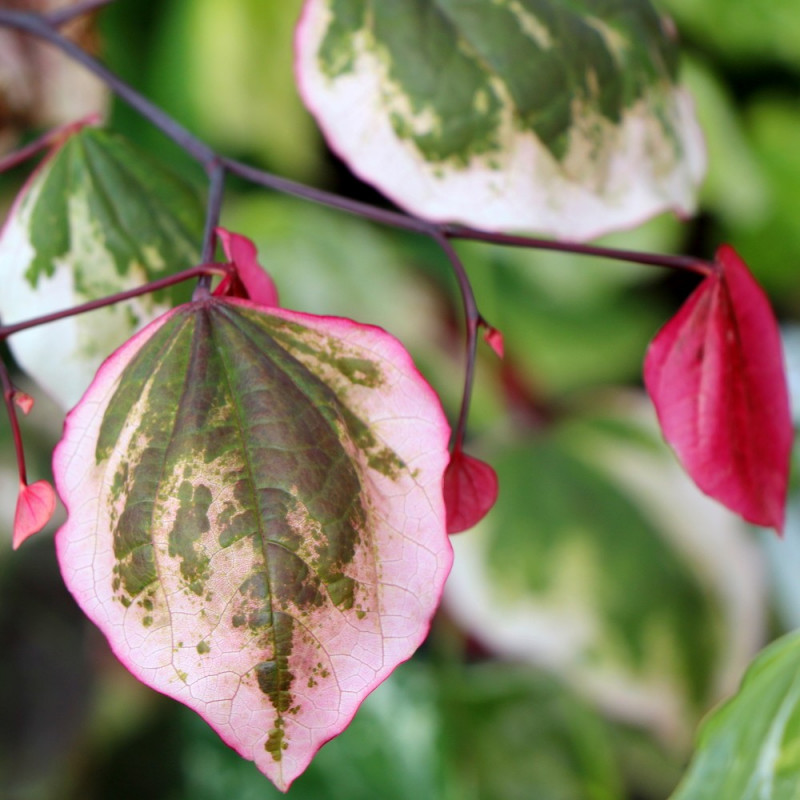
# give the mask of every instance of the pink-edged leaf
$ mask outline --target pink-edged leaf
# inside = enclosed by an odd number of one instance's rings
[[[452,455],[444,475],[443,492],[447,518],[447,533],[452,534],[462,532],[476,525],[488,512],[496,502],[498,494],[498,480],[494,469],[486,463],[464,453],[460,448],[456,448]]]
[[[14,402],[24,415],[28,415],[34,406],[34,398],[28,394],[19,390],[15,390],[13,396]]]
[[[236,269],[237,275],[247,294],[247,298],[264,307],[279,306],[279,298],[277,288],[271,277],[258,262],[256,248],[253,242],[244,236],[230,232],[222,228],[217,228],[216,232],[221,242],[226,256]],[[218,288],[225,286],[227,279]]]
[[[28,538],[41,530],[49,521],[52,517],[56,506],[56,495],[52,485],[43,479],[29,485],[21,484],[16,506],[14,521],[12,546],[15,550]]]
[[[783,530],[790,455],[793,436],[780,334],[768,300],[735,250],[725,245],[717,252],[718,271],[705,279],[671,321],[657,335],[648,349],[644,367],[644,381],[655,407],[665,437],[699,488],[754,524]]]
[[[398,341],[380,329],[347,320],[258,307],[249,301],[210,297],[172,310],[109,357],[79,405],[70,413],[53,459],[57,485],[70,516],[55,538],[64,581],[88,616],[104,631],[118,657],[142,681],[196,709],[228,743],[285,790],[319,748],[347,725],[363,698],[421,643],[426,635],[452,560],[441,489],[450,431],[439,402]]]

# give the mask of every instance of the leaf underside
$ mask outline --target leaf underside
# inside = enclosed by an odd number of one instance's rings
[[[296,67],[301,93],[333,147],[357,173],[411,211],[432,219],[458,221],[489,229],[518,228],[580,239],[614,228],[629,226],[669,207],[688,214],[693,208],[695,190],[705,166],[702,138],[687,96],[676,87],[677,49],[664,24],[648,0],[567,3],[542,0],[307,0],[298,30]]]
[[[161,318],[110,358],[69,420],[54,458],[54,472],[70,517],[56,537],[64,580],[89,617],[106,633],[117,655],[139,679],[197,710],[225,740],[284,789],[306,767],[316,749],[346,726],[363,697],[414,651],[425,636],[451,562],[440,492],[449,430],[437,400],[397,342],[381,330],[341,320],[257,308],[246,302],[209,299],[185,306]]]

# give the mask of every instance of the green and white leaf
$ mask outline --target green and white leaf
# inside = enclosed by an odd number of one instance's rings
[[[616,0],[607,3],[542,0],[307,0],[297,35],[297,69],[302,95],[333,147],[362,178],[373,183],[400,205],[430,219],[462,222],[486,229],[525,229],[573,239],[588,238],[608,230],[633,225],[666,208],[690,214],[705,162],[703,142],[688,95],[676,84],[677,53],[669,25],[646,0]]]
[[[795,632],[774,643],[762,653],[747,672],[738,693],[710,716],[701,729],[694,758],[687,774],[671,800],[796,800],[799,791],[800,759],[800,632]]]
[[[137,150],[124,139],[98,128],[85,128],[70,137],[61,148],[43,162],[19,195],[0,234],[0,317],[7,325],[139,286],[198,263],[204,214],[200,197],[185,181]],[[142,326],[172,306],[186,291],[175,290],[141,298],[16,334],[8,340],[17,362],[66,409],[79,400],[103,359]]]
[[[723,692],[731,689],[763,637],[764,609],[761,558],[732,517],[696,491],[670,460],[667,450],[623,418],[612,417],[605,426],[581,424],[551,437],[538,437],[508,445],[492,459],[503,489],[497,507],[478,528],[454,538],[455,564],[444,596],[451,613],[476,637],[495,652],[554,669],[616,718],[647,727],[665,740],[685,747],[700,713]],[[709,542],[696,545],[691,537],[701,525]]]

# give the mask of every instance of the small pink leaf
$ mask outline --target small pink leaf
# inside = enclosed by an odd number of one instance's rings
[[[498,480],[494,469],[486,463],[464,453],[458,447],[453,453],[444,475],[443,490],[447,519],[447,533],[452,534],[462,532],[474,526],[487,514],[497,500],[498,492]]]
[[[716,255],[719,270],[705,279],[671,321],[661,329],[649,347],[644,366],[644,381],[655,407],[665,437],[698,487],[750,522],[783,531],[790,453],[793,436],[780,334],[768,300],[741,259],[730,246],[722,246]]]
[[[46,480],[41,480],[29,485],[21,484],[16,506],[14,522],[12,547],[16,550],[22,542],[42,529],[50,520],[55,510],[56,504],[56,495],[52,486]]]
[[[29,394],[15,389],[13,397],[15,403],[20,409],[24,415],[28,415],[34,405],[34,399]]]
[[[439,401],[399,342],[381,329],[338,318],[312,316],[229,298],[207,297],[164,314],[110,357],[66,422],[64,436],[54,453],[54,475],[69,516],[55,537],[63,580],[85,612],[106,634],[115,653],[138,679],[196,710],[228,743],[285,790],[322,744],[343,730],[365,696],[418,647],[426,635],[452,561],[441,489],[450,431]]]
[[[484,323],[484,339],[500,359],[504,359],[504,338],[502,332],[490,325]]]
[[[230,232],[222,228],[217,228],[216,232],[221,242],[226,256],[236,269],[238,277],[246,292],[246,298],[264,307],[274,307],[279,305],[279,299],[277,289],[271,277],[258,262],[256,248],[252,241],[241,235]],[[233,284],[231,280],[225,279],[218,288],[217,293],[230,294],[224,289]]]

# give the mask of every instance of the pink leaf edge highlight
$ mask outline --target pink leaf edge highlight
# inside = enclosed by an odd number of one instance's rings
[[[27,539],[44,528],[54,514],[56,503],[56,494],[51,484],[44,480],[40,480],[30,485],[20,484],[20,490],[17,501],[14,520],[12,546],[15,550]]]
[[[664,436],[700,489],[751,523],[783,531],[793,431],[779,328],[767,298],[737,253],[728,245],[719,248],[716,259],[719,270],[704,280],[671,321],[664,326],[651,343],[644,364],[644,383],[655,407]]]
[[[453,453],[444,475],[443,490],[446,511],[447,533],[452,534],[462,532],[475,526],[486,515],[496,502],[498,495],[498,480],[495,470],[488,464],[465,453],[458,447]]]

